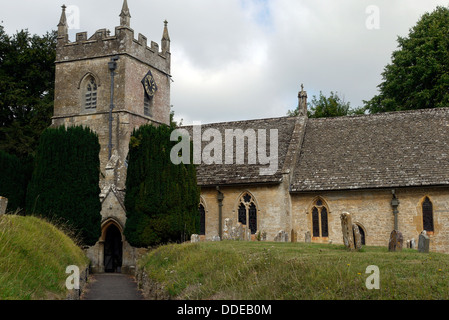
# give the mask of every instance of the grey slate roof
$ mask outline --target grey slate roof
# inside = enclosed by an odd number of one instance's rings
[[[291,186],[291,191],[309,191],[399,187],[449,185],[449,108],[384,113],[381,114],[308,120],[300,155],[297,160],[294,176]]]
[[[263,183],[282,183],[283,174],[289,170],[293,171],[290,183],[291,192],[297,192],[406,187],[417,186],[449,186],[449,108],[439,108],[412,111],[390,112],[381,114],[313,119],[307,119],[304,132],[304,125],[296,126],[298,117],[286,117],[208,124],[202,126],[202,132],[209,128],[218,129],[224,138],[226,129],[267,129],[267,136],[270,129],[279,129],[279,168],[275,175],[268,176],[259,175],[259,169],[268,165],[231,164],[214,165],[200,164],[197,169],[197,178],[199,186],[237,185]],[[192,133],[192,126],[182,127]],[[203,148],[210,142],[203,142]]]
[[[266,129],[267,145],[267,155],[270,155],[270,129],[278,129],[278,171],[273,175],[260,175],[260,168],[265,168],[269,165],[261,165],[258,160],[256,165],[248,164],[246,156],[244,165],[236,164],[235,159],[232,165],[226,164],[216,164],[208,165],[203,163],[197,167],[197,181],[200,186],[213,186],[243,184],[268,183],[280,183],[282,180],[282,168],[284,164],[289,144],[292,139],[292,135],[297,117],[279,117],[281,118],[258,119],[254,120],[216,123],[202,125],[202,132],[210,128],[214,129],[218,129],[222,136],[223,148],[223,163],[225,155],[225,129],[241,129],[244,131],[248,129],[254,129],[257,135],[258,130],[262,129]],[[187,129],[192,137],[192,126],[186,126],[182,129]],[[202,149],[211,142],[203,142]]]

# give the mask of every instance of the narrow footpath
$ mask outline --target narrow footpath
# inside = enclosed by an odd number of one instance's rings
[[[81,297],[81,300],[145,300],[135,281],[134,277],[125,274],[117,273],[103,273],[99,274],[90,274],[89,281]]]

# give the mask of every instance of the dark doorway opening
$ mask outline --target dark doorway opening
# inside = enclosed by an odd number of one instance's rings
[[[108,228],[106,232],[106,236],[104,246],[104,262],[105,272],[112,273],[120,273],[122,264],[122,236],[120,230],[116,226],[112,224]]]

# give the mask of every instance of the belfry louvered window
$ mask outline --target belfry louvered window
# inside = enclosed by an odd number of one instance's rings
[[[255,202],[253,198],[249,193],[245,193],[240,199],[238,210],[238,221],[244,225],[245,225],[251,230],[251,234],[256,234],[258,226],[257,217],[257,207]]]
[[[328,208],[324,204],[322,200],[318,199],[315,202],[311,212],[312,214],[312,236],[316,238],[323,237],[329,237],[328,220]]]
[[[428,232],[432,232],[434,231],[433,212],[433,205],[429,198],[427,196],[422,204],[423,222],[423,229]]]
[[[88,110],[96,109],[97,105],[97,86],[94,78],[93,77],[89,77],[87,84],[85,96],[85,109]]]

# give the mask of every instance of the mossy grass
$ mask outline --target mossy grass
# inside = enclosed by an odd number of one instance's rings
[[[65,280],[69,275],[65,273],[67,265],[76,265],[81,268],[88,266],[89,262],[81,248],[76,245],[77,240],[67,235],[68,231],[62,225],[57,226],[43,219],[33,216],[3,215],[0,219],[0,300],[56,300],[65,299],[67,295],[67,290],[65,286]]]
[[[389,252],[387,248],[366,246],[359,252],[350,252],[342,245],[303,243],[249,242],[237,241],[170,244],[153,250],[139,261],[139,266],[145,269],[150,278],[163,285],[170,296],[175,299],[272,300],[428,300],[449,298],[449,255],[438,253],[422,254],[413,249],[404,249],[400,252]],[[367,273],[367,268],[373,264],[379,268],[380,289],[370,289],[366,285],[367,281],[371,283],[371,272]]]

